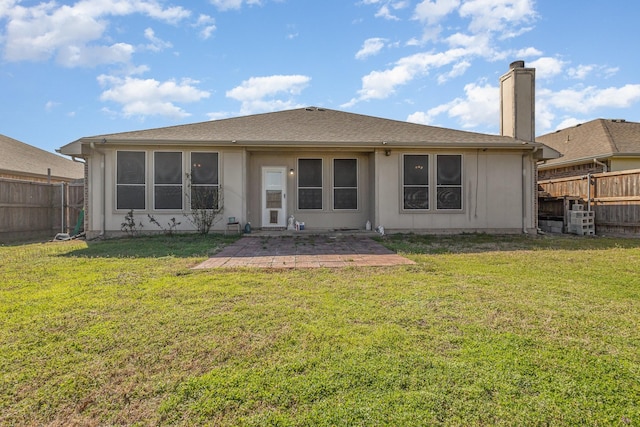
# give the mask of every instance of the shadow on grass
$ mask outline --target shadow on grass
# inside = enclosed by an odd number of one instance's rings
[[[394,234],[372,239],[396,253],[415,254],[477,253],[503,251],[560,250],[605,250],[615,248],[640,248],[640,239],[590,236],[560,235],[494,235],[478,233],[451,235]],[[177,235],[161,235],[88,241],[86,247],[68,252],[63,255],[68,257],[157,258],[170,256],[184,258],[213,256],[226,246],[238,240],[239,236],[226,236],[217,234],[204,236],[196,234],[181,234]]]
[[[525,235],[493,235],[481,233],[469,233],[457,235],[433,235],[399,234],[388,235],[374,239],[393,251],[408,254],[436,254],[459,253],[473,253],[503,251],[558,250],[569,250],[573,251],[586,250],[605,250],[615,248],[640,248],[640,239],[636,238],[618,237],[583,236],[565,234]]]
[[[170,256],[184,258],[212,256],[225,246],[239,239],[239,236],[227,236],[215,234],[205,236],[197,234],[178,234],[176,235],[164,235],[146,236],[87,241],[87,247],[69,252],[61,256],[96,258],[94,257],[115,258],[157,258]]]

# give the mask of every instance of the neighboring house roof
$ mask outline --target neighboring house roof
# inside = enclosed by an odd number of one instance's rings
[[[96,142],[155,144],[180,142],[189,143],[213,143],[221,145],[234,144],[245,146],[257,145],[262,146],[302,146],[307,145],[317,147],[347,146],[352,147],[373,147],[385,144],[389,147],[442,145],[469,146],[501,146],[522,149],[522,144],[528,144],[533,147],[542,145],[517,140],[513,138],[448,129],[339,111],[314,107],[231,118],[169,127],[86,137],[62,147],[61,152],[68,154],[81,155],[80,143]]]
[[[595,158],[600,160],[611,157],[640,156],[640,123],[621,120],[598,119],[537,137],[536,140],[562,153],[563,157],[549,161],[539,168],[549,168],[556,165],[575,164],[591,161]]]
[[[67,180],[82,179],[84,176],[84,165],[65,158],[56,154],[48,152],[0,134],[0,173],[11,175],[22,176],[26,178],[33,177],[43,178],[48,176],[48,169],[50,169],[52,178]]]

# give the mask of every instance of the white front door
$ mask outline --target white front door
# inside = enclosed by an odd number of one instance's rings
[[[287,222],[286,215],[286,167],[262,167],[262,228],[268,228],[270,227],[279,228],[285,227]]]

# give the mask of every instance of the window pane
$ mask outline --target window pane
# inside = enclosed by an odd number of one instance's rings
[[[299,209],[322,209],[322,189],[298,189],[298,203]]]
[[[334,187],[357,187],[357,159],[334,159]]]
[[[218,185],[218,153],[194,153],[191,154],[191,178],[192,184],[207,184]]]
[[[156,152],[154,156],[154,184],[182,184],[182,156],[180,152]]]
[[[211,186],[199,186],[191,188],[191,209],[218,209],[218,188]]]
[[[271,209],[282,209],[282,190],[266,190],[266,208]]]
[[[145,187],[140,185],[117,185],[117,196],[116,209],[145,209]]]
[[[117,151],[117,184],[145,184],[145,152],[137,152]]]
[[[404,155],[404,185],[428,185],[428,155]]]
[[[322,187],[322,159],[298,159],[298,183],[299,187]]]
[[[462,209],[461,187],[438,187],[437,192],[437,209]]]
[[[429,209],[428,187],[404,187],[404,209]]]
[[[461,185],[461,163],[462,159],[460,155],[437,155],[437,185]]]
[[[334,189],[334,209],[357,209],[357,189]]]
[[[155,196],[154,198],[155,202],[155,209],[182,209],[182,186],[155,186],[154,190]]]

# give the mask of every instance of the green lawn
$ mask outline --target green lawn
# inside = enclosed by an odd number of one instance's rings
[[[190,270],[228,241],[222,237],[180,236],[130,239],[90,243],[78,241],[0,247],[0,425],[246,425],[359,426],[490,425],[615,426],[640,425],[640,239],[463,235],[454,237],[388,236],[380,241],[415,261],[417,265],[380,268],[285,270]]]

